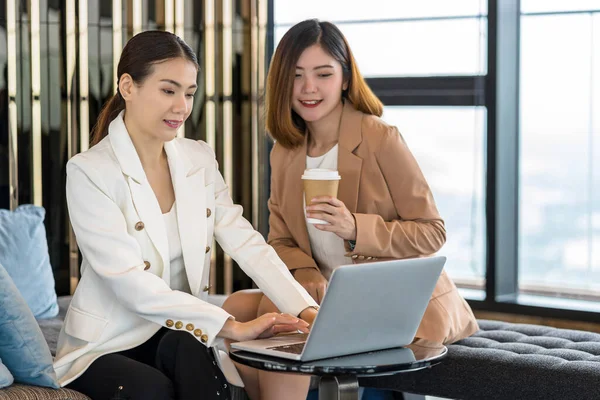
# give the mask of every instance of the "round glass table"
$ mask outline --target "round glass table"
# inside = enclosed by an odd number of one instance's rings
[[[447,355],[447,349],[444,345],[434,342],[417,339],[411,345],[404,347],[305,362],[290,360],[245,351],[233,350],[229,354],[233,361],[259,369],[277,372],[306,374],[320,376],[319,391],[319,400],[358,400],[358,378],[409,372],[433,366],[439,363]]]

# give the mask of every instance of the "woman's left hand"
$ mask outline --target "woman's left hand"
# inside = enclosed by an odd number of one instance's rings
[[[348,240],[356,240],[356,222],[354,217],[347,208],[343,202],[336,198],[328,196],[324,196],[314,198],[309,206],[306,207],[307,217],[320,219],[329,223],[329,225],[325,224],[313,224],[317,229],[334,233],[343,239]]]

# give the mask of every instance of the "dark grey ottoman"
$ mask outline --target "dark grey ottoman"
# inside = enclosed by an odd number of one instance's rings
[[[528,399],[556,399],[565,400],[600,399],[600,334],[581,331],[559,329],[543,326],[505,323],[496,321],[480,320],[480,331],[473,336],[449,346],[449,356],[440,364],[429,369],[403,374],[361,380],[361,385],[457,399]]]

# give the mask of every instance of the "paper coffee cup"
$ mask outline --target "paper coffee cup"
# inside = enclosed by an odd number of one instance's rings
[[[302,177],[304,189],[306,206],[310,205],[313,198],[321,196],[326,196],[337,197],[339,182],[341,178],[337,170],[325,169],[306,169]],[[315,224],[327,224],[327,222],[325,221],[313,218],[307,218],[307,222]]]

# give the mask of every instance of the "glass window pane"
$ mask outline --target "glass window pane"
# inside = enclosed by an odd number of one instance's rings
[[[462,0],[458,1],[436,0],[404,1],[376,0],[370,0],[367,7],[364,0],[306,0],[299,2],[294,2],[287,0],[274,0],[275,25],[292,24],[306,19],[315,18],[337,22],[344,21],[356,21],[388,19],[424,18],[439,17],[487,15],[487,0]]]
[[[474,75],[486,73],[487,30],[486,19],[473,18],[467,19],[400,22],[385,22],[346,24],[341,23],[337,25],[347,38],[363,75],[369,77],[394,76]],[[275,43],[277,44],[289,26],[275,28]],[[382,41],[388,42],[382,48]]]
[[[600,0],[571,0],[567,1],[563,0],[521,0],[521,12],[526,13],[554,12],[569,11],[600,10]]]
[[[486,112],[483,107],[385,107],[383,118],[389,123],[397,126],[417,160],[433,192],[440,213],[446,224],[447,242],[439,253],[448,257],[446,268],[453,279],[459,283],[477,287],[484,287],[485,255],[484,168],[485,163],[484,142]]]
[[[592,78],[593,84],[592,88],[593,92],[590,106],[590,110],[592,118],[592,125],[591,130],[593,139],[593,160],[600,160],[600,130],[600,35],[600,13],[596,13],[593,18],[593,30],[594,36],[592,40],[593,45],[593,63],[590,69],[594,73]],[[596,209],[592,216],[592,220],[594,228],[594,240],[593,244],[594,252],[594,266],[600,267],[600,213]],[[600,162],[594,162],[592,173],[594,178],[593,204],[600,205]]]
[[[547,16],[525,16],[521,18],[521,122],[520,145],[519,283],[521,291],[572,294],[597,294],[600,287],[600,168],[600,120],[597,115],[600,102],[600,45],[600,19],[592,14],[572,14]]]

